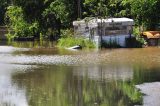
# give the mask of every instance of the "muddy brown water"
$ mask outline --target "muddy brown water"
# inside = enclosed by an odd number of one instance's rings
[[[55,43],[51,42],[13,42],[11,43],[1,43],[0,50],[0,106],[132,106],[139,105],[150,106],[150,104],[157,106],[159,106],[160,103],[154,101],[155,99],[159,100],[159,95],[149,95],[158,93],[160,90],[159,84],[160,80],[160,47],[144,48],[124,49],[84,50],[73,51],[65,49],[62,49],[55,47]],[[149,93],[152,91],[145,89],[153,87],[151,88],[156,88],[153,93]]]

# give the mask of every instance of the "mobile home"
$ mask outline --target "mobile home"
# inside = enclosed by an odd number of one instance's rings
[[[132,32],[134,23],[133,19],[125,18],[113,18],[103,19],[93,18],[91,19],[86,20],[84,19],[79,21],[75,21],[73,22],[74,30],[74,35],[78,37],[84,37],[92,40],[96,42],[98,46],[103,40],[103,42],[110,43],[110,44],[115,43],[120,46],[122,47],[126,47],[126,38],[132,37]]]

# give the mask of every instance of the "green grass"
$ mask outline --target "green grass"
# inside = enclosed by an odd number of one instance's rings
[[[142,94],[138,91],[140,90],[136,89],[134,85],[136,84],[133,83],[123,82],[119,84],[119,88],[121,89],[123,93],[127,95],[130,99],[132,101],[136,104],[138,103],[142,104]]]
[[[83,46],[81,47],[83,48],[95,48],[96,47],[94,43],[94,42],[91,41],[83,38],[78,38],[68,37],[66,38],[62,38],[58,40],[58,44],[56,44],[60,47],[71,47],[77,45]]]

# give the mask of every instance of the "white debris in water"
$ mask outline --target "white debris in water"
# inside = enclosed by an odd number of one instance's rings
[[[160,106],[160,82],[155,82],[151,83],[145,83],[140,85],[136,85],[137,88],[140,89],[143,94],[145,94],[143,97],[143,106]]]

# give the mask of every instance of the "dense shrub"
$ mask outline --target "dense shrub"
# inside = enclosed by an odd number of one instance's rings
[[[22,8],[17,6],[10,6],[7,8],[6,17],[6,23],[10,28],[11,29],[13,30],[12,33],[10,31],[8,35],[7,33],[9,39],[12,39],[22,37],[34,37],[38,30],[38,24],[39,23],[35,22],[31,24],[27,23],[24,19],[23,12]]]
[[[143,45],[147,45],[147,41],[141,36],[140,35],[141,33],[138,27],[135,27],[133,31],[134,36],[135,36],[137,41]]]
[[[91,41],[83,38],[79,38],[69,37],[67,38],[62,38],[58,40],[58,46],[61,47],[71,47],[77,45],[83,46],[81,47],[83,48],[95,48],[95,44]]]

